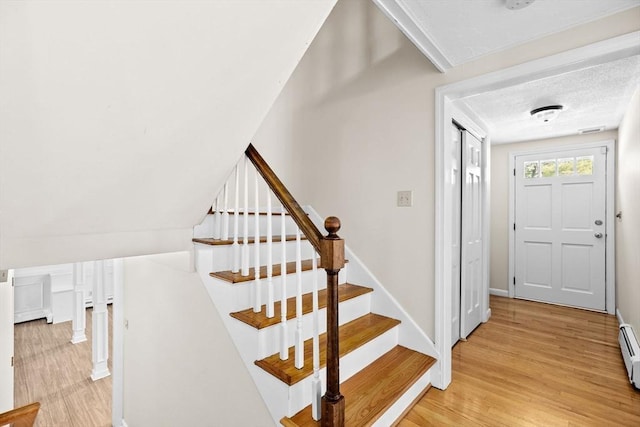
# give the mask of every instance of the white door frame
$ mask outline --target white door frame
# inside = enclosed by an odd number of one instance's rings
[[[433,386],[443,390],[451,383],[451,290],[449,285],[451,281],[451,219],[452,201],[450,173],[451,166],[450,161],[451,142],[447,131],[454,115],[452,102],[462,97],[502,88],[599,64],[640,54],[640,46],[637,42],[640,32],[634,32],[603,41],[480,76],[436,88],[435,95],[435,265],[435,344],[440,356],[432,380]],[[486,195],[490,190],[487,185]]]
[[[606,221],[605,234],[606,238],[605,247],[605,286],[606,312],[615,316],[615,221],[615,165],[616,153],[614,140],[603,140],[605,141],[580,144],[566,145],[522,151],[509,152],[509,171],[514,170],[516,157],[531,154],[551,153],[561,151],[577,150],[607,146],[606,175]],[[515,297],[515,286],[513,282],[515,275],[515,233],[513,226],[515,219],[515,176],[510,173],[509,186],[509,279],[508,293],[510,298]]]

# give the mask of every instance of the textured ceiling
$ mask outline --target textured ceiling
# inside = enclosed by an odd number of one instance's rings
[[[640,0],[536,0],[529,6],[519,10],[510,10],[505,7],[506,0],[374,0],[379,6],[407,35],[441,71],[474,60],[481,56],[513,47],[535,39],[604,17],[629,8],[640,5]]]
[[[501,143],[514,142],[577,134],[579,129],[603,126],[607,129],[614,129],[618,127],[635,88],[640,84],[640,56],[637,55],[615,61],[579,70],[471,96],[457,100],[457,106],[474,112],[487,126],[493,143]],[[530,112],[533,108],[560,103],[564,108],[557,119],[547,123],[543,123],[531,117]]]

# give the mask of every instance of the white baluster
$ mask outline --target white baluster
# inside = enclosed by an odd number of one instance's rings
[[[75,344],[87,341],[87,338],[85,333],[86,325],[85,291],[84,274],[84,263],[78,262],[73,264],[72,277],[74,288],[73,310],[72,321],[72,328],[73,332],[71,340],[71,343]]]
[[[241,276],[249,276],[249,271],[250,257],[248,241],[248,204],[249,206],[248,197],[248,193],[249,189],[248,182],[248,166],[249,162],[248,157],[244,156],[244,191],[243,195],[244,199],[243,226],[243,235],[242,258],[242,265]]]
[[[313,370],[314,374],[312,382],[312,416],[315,421],[320,420],[321,416],[321,398],[322,394],[321,387],[321,382],[319,374],[320,366],[319,357],[320,353],[319,340],[319,332],[320,324],[319,315],[318,292],[317,256],[314,250],[312,262],[313,280],[312,298],[313,320]]]
[[[261,291],[260,268],[260,227],[259,223],[260,219],[259,210],[259,173],[256,168],[255,175],[255,210],[254,219],[255,217],[254,226],[254,259],[255,257],[254,264],[255,274],[254,285],[255,289],[254,312],[261,312]]]
[[[283,360],[287,360],[289,354],[288,345],[287,310],[286,267],[287,262],[286,249],[286,229],[285,225],[286,215],[285,216],[286,210],[284,206],[281,207],[281,237],[282,247],[281,270],[281,336],[280,359]]]
[[[240,247],[238,241],[239,211],[239,164],[236,164],[235,169],[234,201],[234,221],[233,236],[232,253],[233,257],[232,266],[232,272],[235,273],[239,272],[240,268]]]
[[[229,224],[228,201],[228,181],[224,183],[223,194],[223,199],[224,203],[223,206],[222,221],[221,240],[228,240],[229,236]]]
[[[302,276],[301,243],[300,229],[296,227],[296,258],[295,262],[296,268],[296,312],[295,355],[295,367],[300,370],[304,365],[304,347],[302,325],[303,321],[302,316],[303,316],[302,309]]]
[[[273,276],[272,266],[273,260],[272,224],[272,208],[271,191],[267,188],[267,213],[266,217],[267,225],[267,234],[266,238],[267,250],[267,295],[266,314],[268,318],[274,318],[274,293],[272,276]]]
[[[213,219],[214,221],[213,238],[217,240],[220,239],[221,235],[221,225],[222,225],[220,209],[220,194],[217,195],[215,202],[214,216]]]
[[[109,325],[108,320],[107,302],[105,282],[106,277],[104,266],[104,261],[94,261],[92,300],[93,304],[92,315],[92,357],[93,367],[91,375],[91,379],[95,381],[110,375],[108,367],[109,348],[108,343],[108,329]]]

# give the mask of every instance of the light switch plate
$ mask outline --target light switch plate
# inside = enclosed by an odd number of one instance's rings
[[[0,270],[0,282],[7,282],[8,278],[8,270]]]
[[[412,191],[408,190],[406,191],[398,191],[397,194],[397,207],[412,207]]]

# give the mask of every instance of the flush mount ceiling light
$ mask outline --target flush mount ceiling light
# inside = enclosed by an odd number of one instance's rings
[[[530,111],[531,116],[535,118],[540,121],[545,122],[545,123],[555,119],[563,109],[563,105],[549,105],[551,106],[546,106],[534,109]]]
[[[506,0],[506,8],[510,9],[511,10],[516,10],[524,8],[528,6],[536,0]]]

